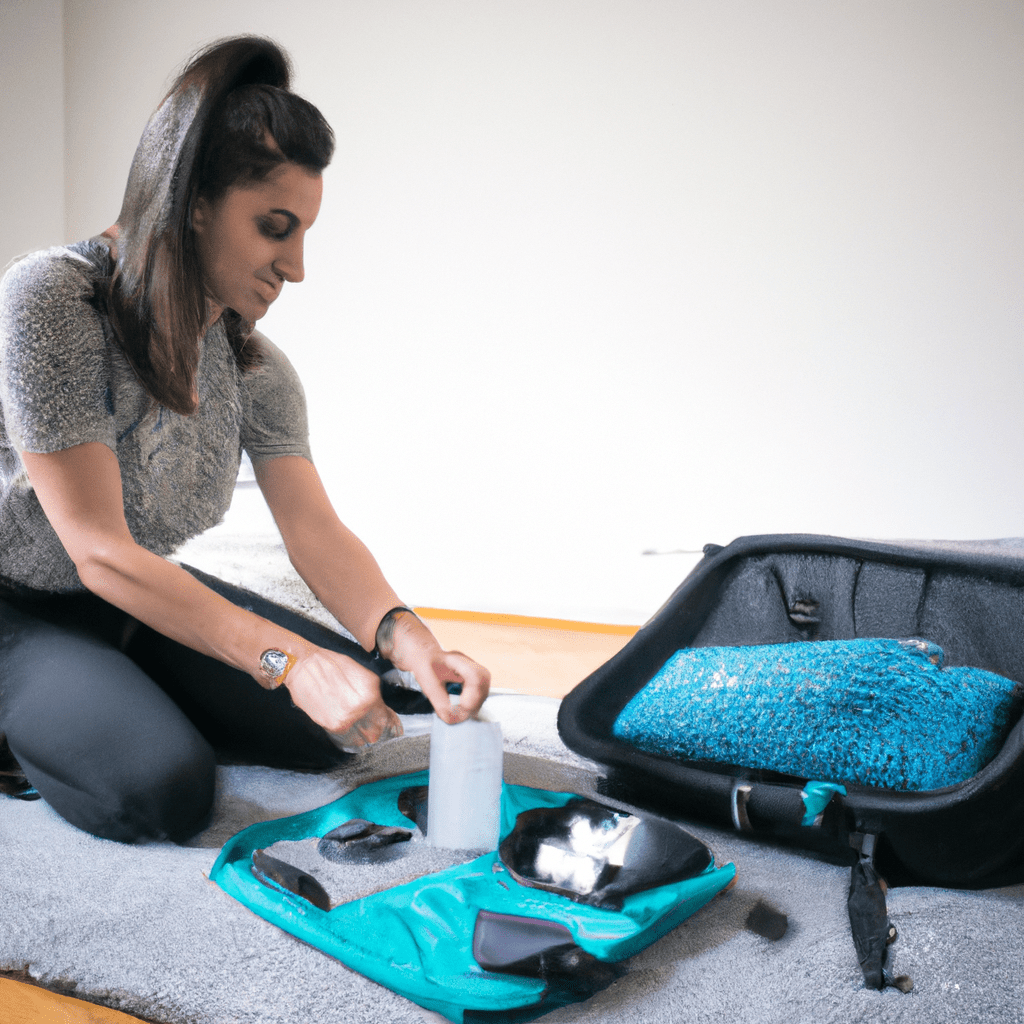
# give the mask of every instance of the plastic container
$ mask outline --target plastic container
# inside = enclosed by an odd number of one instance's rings
[[[500,724],[478,717],[450,726],[434,715],[431,729],[427,840],[432,845],[442,848],[491,851],[497,848],[499,838],[501,793],[503,774],[503,750]]]

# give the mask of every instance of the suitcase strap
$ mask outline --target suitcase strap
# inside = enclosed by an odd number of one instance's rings
[[[832,808],[838,810],[841,806],[841,797],[846,795],[846,788],[839,784],[817,781],[806,781],[801,790],[792,786],[763,783],[752,783],[738,779],[733,785],[730,796],[730,811],[733,827],[741,832],[765,832],[775,834],[793,834],[808,828],[821,828],[825,823],[826,813]]]
[[[874,857],[878,837],[874,834],[852,833],[849,844],[860,854],[851,869],[851,879],[847,904],[852,934],[866,986],[880,990],[890,985],[905,993],[912,989],[913,981],[906,975],[894,976],[888,971],[890,948],[897,938],[899,933],[888,917],[885,883],[875,868]]]
[[[870,833],[848,832],[843,826],[842,799],[846,792],[843,786],[831,783],[807,781],[802,788],[737,780],[731,788],[730,809],[733,827],[738,831],[791,837],[800,832],[813,829],[830,845],[848,843],[857,853],[857,860],[853,863],[847,904],[852,936],[866,986],[880,990],[889,985],[907,993],[913,988],[913,981],[906,975],[893,976],[889,970],[890,947],[899,935],[889,918],[886,900],[886,883],[877,871],[874,860],[878,836]]]

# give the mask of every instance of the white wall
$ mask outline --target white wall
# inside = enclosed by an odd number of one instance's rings
[[[290,353],[307,383],[317,461],[343,516],[367,541],[407,600],[435,605],[636,623],[652,612],[694,561],[691,556],[642,557],[643,549],[691,549],[746,533],[808,531],[872,537],[965,538],[1022,534],[1022,207],[1024,7],[1009,0],[772,0],[291,0],[178,0],[173,9],[152,0],[65,0],[67,236],[79,238],[112,222],[137,136],[179,61],[209,38],[242,31],[270,33],[293,52],[299,90],[319,104],[339,134],[321,219],[307,243],[307,282],[287,292],[262,326]]]
[[[64,241],[63,88],[62,0],[0,0],[0,189],[0,270],[15,255]]]

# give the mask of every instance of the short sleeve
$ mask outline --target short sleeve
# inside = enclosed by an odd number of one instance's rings
[[[259,343],[262,356],[261,365],[241,374],[245,397],[245,413],[241,431],[241,445],[254,463],[281,456],[296,455],[312,461],[308,437],[308,423],[304,391],[296,371],[282,351],[259,332],[254,332],[253,339]]]
[[[116,448],[116,427],[112,413],[104,325],[92,303],[93,283],[90,264],[65,248],[34,254],[15,264],[0,281],[0,398],[7,435],[15,450],[48,453],[95,440]]]

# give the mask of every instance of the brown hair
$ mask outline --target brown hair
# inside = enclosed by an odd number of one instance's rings
[[[191,221],[193,204],[199,196],[214,202],[233,186],[259,183],[283,162],[293,162],[319,174],[333,155],[334,139],[330,126],[314,106],[289,90],[290,64],[285,52],[269,39],[245,35],[211,44],[190,60],[147,125],[133,160],[118,223],[117,257],[105,304],[117,342],[149,394],[162,405],[185,415],[195,411],[199,345],[208,314],[205,291]],[[236,360],[243,371],[258,363],[259,353],[245,343],[254,327],[229,309],[223,319]]]

